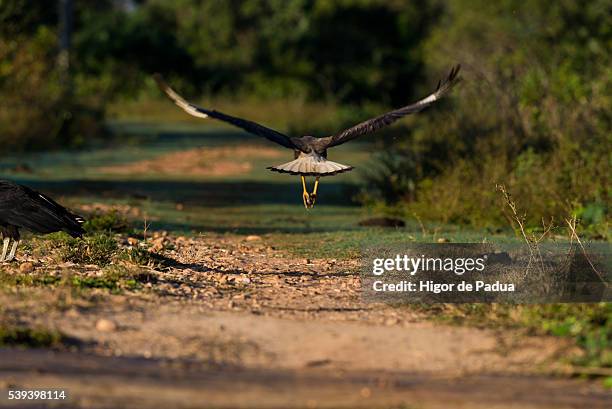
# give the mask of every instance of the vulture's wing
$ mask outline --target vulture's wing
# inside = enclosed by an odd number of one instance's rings
[[[291,149],[297,149],[288,136],[284,134],[251,121],[235,117],[213,110],[206,109],[195,105],[187,101],[166,84],[162,77],[156,74],[154,77],[162,91],[181,108],[190,115],[201,118],[205,118],[209,117],[226,122],[258,136],[264,137],[285,147]]]
[[[75,237],[80,236],[84,233],[82,226],[84,219],[74,214],[47,196],[33,190],[25,186],[14,184],[5,184],[0,194],[2,200],[0,202],[0,217],[6,222],[19,227],[23,227],[35,232],[46,233],[63,230]]]
[[[391,124],[407,115],[421,111],[445,95],[460,79],[458,75],[460,69],[460,65],[456,65],[451,70],[448,76],[444,81],[440,81],[435,91],[428,96],[412,104],[384,114],[361,123],[332,136],[321,139],[321,144],[327,148],[339,145],[365,134],[371,133]]]

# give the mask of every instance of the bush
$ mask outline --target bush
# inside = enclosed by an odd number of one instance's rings
[[[527,215],[526,223],[530,227],[541,226],[542,219],[560,222],[574,214],[581,216],[584,228],[594,234],[606,237],[610,200],[609,191],[610,159],[608,146],[612,145],[612,101],[608,91],[612,85],[611,54],[604,51],[609,40],[606,8],[603,1],[594,1],[584,8],[574,1],[551,4],[541,0],[497,2],[493,3],[482,0],[462,0],[446,4],[441,22],[424,45],[427,65],[439,73],[455,61],[464,63],[463,81],[446,100],[416,118],[410,137],[399,139],[392,149],[397,152],[380,175],[370,179],[370,190],[387,203],[403,203],[408,214],[415,212],[424,219],[481,226],[498,226],[506,223],[503,208],[494,186],[504,184]]]
[[[40,150],[63,146],[80,146],[91,139],[104,133],[103,120],[104,110],[101,105],[92,103],[77,93],[71,93],[69,87],[62,84],[57,66],[57,36],[55,27],[56,19],[42,8],[34,7],[28,2],[17,0],[10,0],[2,3],[0,15],[0,92],[3,101],[0,113],[0,135],[1,149],[6,152],[12,152],[24,150]]]

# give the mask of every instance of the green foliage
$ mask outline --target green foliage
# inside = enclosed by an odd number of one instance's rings
[[[19,274],[9,273],[5,271],[0,271],[0,286],[9,288],[15,286],[25,286],[30,287],[41,286],[54,285],[60,282],[61,278],[58,276],[46,274]]]
[[[42,329],[43,328],[31,328],[15,326],[8,326],[0,325],[0,346],[23,346],[31,348],[43,348],[56,347],[62,344],[65,340],[65,336],[58,331]]]
[[[423,95],[455,62],[462,62],[464,81],[449,98],[424,113],[405,120],[376,138],[389,148],[377,161],[381,166],[369,174],[363,202],[404,206],[406,217],[415,213],[423,219],[490,227],[507,223],[495,184],[504,184],[527,214],[527,226],[533,228],[552,217],[559,222],[574,213],[581,218],[580,228],[594,237],[609,237],[609,179],[611,159],[608,147],[612,144],[612,79],[610,5],[606,0],[583,1],[507,0],[410,1],[354,0],[227,1],[193,0],[136,2],[130,11],[118,1],[76,2],[71,71],[73,88],[68,92],[57,66],[57,10],[22,0],[3,0],[0,9],[0,95],[5,103],[0,111],[0,138],[6,150],[41,149],[61,145],[79,146],[99,134],[107,103],[116,99],[143,101],[160,95],[149,75],[158,71],[189,96],[223,96],[242,100],[245,94],[257,101],[256,113],[228,111],[250,117],[282,117],[281,128],[296,134],[325,135]],[[317,100],[335,113],[307,112],[300,102]],[[261,114],[261,100],[293,101],[303,120],[286,104],[266,104],[267,113]],[[104,229],[91,223],[92,232]]]
[[[0,117],[0,139],[3,151],[38,150],[61,146],[76,146],[81,145],[90,138],[103,133],[102,120],[103,113],[99,106],[71,93],[68,85],[60,81],[60,71],[57,65],[57,40],[55,7],[34,6],[29,2],[21,0],[3,0],[0,4],[0,95],[3,101]]]
[[[84,229],[89,233],[131,233],[133,229],[126,217],[117,210],[112,210],[108,212],[98,212],[89,216],[88,217],[84,225]]]
[[[445,3],[440,22],[432,31],[424,45],[425,64],[438,73],[453,61],[463,62],[463,81],[444,104],[416,118],[412,132],[392,147],[395,152],[394,163],[409,163],[402,168],[397,166],[387,169],[370,184],[388,204],[401,200],[407,208],[406,214],[416,212],[421,217],[445,222],[470,224],[477,226],[498,226],[506,223],[503,206],[495,190],[495,184],[504,184],[526,214],[528,227],[541,226],[541,220],[553,218],[560,223],[577,212],[585,229],[606,238],[610,201],[609,193],[610,151],[604,147],[612,145],[612,99],[609,92],[612,86],[611,55],[612,35],[609,23],[610,5],[606,1],[583,2],[571,0],[552,4],[544,0],[490,2],[482,0],[461,0]],[[415,181],[416,188],[406,186],[405,180]]]
[[[142,270],[138,265],[132,264],[110,264],[94,274],[65,270],[58,274],[53,274],[37,272],[29,273],[25,274],[13,272],[0,271],[0,288],[4,288],[11,289],[17,287],[68,287],[76,290],[99,289],[104,289],[116,294],[125,290],[132,291],[138,290],[142,288],[142,283],[155,281],[154,276],[149,272]]]
[[[65,261],[82,264],[95,264],[101,266],[105,266],[110,264],[117,252],[118,248],[117,242],[113,236],[103,233],[98,233],[91,235],[86,235],[81,239],[73,238],[63,233],[55,233],[47,236],[47,243],[51,250],[55,252],[60,260]]]
[[[102,270],[101,275],[93,276],[72,275],[70,278],[70,285],[75,288],[80,289],[92,289],[90,288],[106,289],[114,293],[118,293],[124,290],[133,291],[141,288],[141,283],[150,280],[150,275],[141,271],[140,269],[129,266],[121,265],[111,265]]]
[[[414,80],[421,78],[420,43],[436,18],[438,7],[428,1],[390,3],[379,0],[328,1],[324,0],[304,0],[276,1],[255,0],[222,2],[216,1],[182,0],[171,2],[154,0],[140,4],[135,10],[129,13],[114,7],[82,8],[78,14],[81,25],[75,36],[76,59],[83,82],[106,94],[136,95],[145,85],[144,79],[154,71],[160,71],[189,92],[239,92],[271,98],[287,97],[328,98],[354,103],[366,101],[401,103],[413,89]]]
[[[149,251],[148,249],[140,247],[132,247],[125,249],[119,253],[118,258],[119,260],[123,260],[131,264],[139,266],[156,266],[160,264],[159,256]]]
[[[539,328],[547,333],[558,336],[573,337],[584,351],[584,355],[578,358],[574,363],[584,366],[605,367],[612,367],[612,305],[607,302],[593,305],[579,304],[556,304],[525,308],[522,318],[525,323],[532,327]]]

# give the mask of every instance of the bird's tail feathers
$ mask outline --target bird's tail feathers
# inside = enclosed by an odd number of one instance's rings
[[[294,175],[311,176],[320,176],[318,177],[329,176],[350,171],[353,167],[330,161],[320,156],[302,156],[290,162],[267,168],[270,170],[281,173],[286,173]]]

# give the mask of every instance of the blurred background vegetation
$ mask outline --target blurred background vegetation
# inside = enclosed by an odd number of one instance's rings
[[[612,24],[612,4],[607,0],[502,0],[494,2],[486,0],[246,0],[242,1],[188,0],[123,0],[36,2],[24,0],[0,0],[0,147],[5,152],[83,147],[97,140],[107,140],[106,121],[120,116],[166,120],[173,114],[151,81],[150,74],[158,71],[187,96],[291,132],[321,136],[426,95],[454,63],[462,62],[464,82],[443,103],[368,140],[382,148],[365,175],[360,202],[397,214],[448,223],[494,228],[508,224],[508,216],[495,184],[504,184],[526,216],[526,225],[533,230],[552,217],[559,223],[574,213],[581,219],[583,231],[607,239],[612,135]],[[70,65],[58,64],[61,9],[72,5]]]

